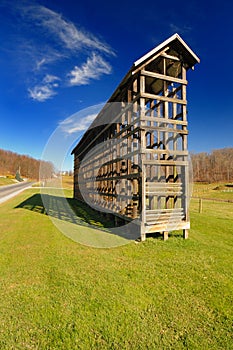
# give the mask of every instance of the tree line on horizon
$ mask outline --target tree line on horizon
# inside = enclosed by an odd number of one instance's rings
[[[224,148],[222,149],[213,150],[213,151],[209,153],[205,152],[193,154],[191,154],[192,165],[193,169],[193,182],[206,182],[210,183],[217,182],[233,182],[233,148]]]
[[[194,154],[194,153],[191,154],[191,158],[193,170],[193,182],[220,182],[222,181],[233,182],[233,148],[224,148],[215,150],[210,153],[204,152]],[[0,175],[15,175],[20,170],[21,176],[33,179],[39,179],[39,173],[45,179],[51,178],[55,172],[55,168],[52,162],[38,160],[26,155],[21,155],[13,152],[0,149]]]
[[[22,177],[39,180],[40,172],[42,177],[46,179],[51,178],[55,171],[53,163],[48,161],[42,161],[31,157],[27,155],[21,155],[11,151],[7,151],[0,148],[0,175],[7,176],[15,176],[18,171]]]

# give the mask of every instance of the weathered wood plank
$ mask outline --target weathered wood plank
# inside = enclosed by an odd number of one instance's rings
[[[143,70],[142,69],[141,74],[146,76],[155,78],[171,82],[179,83],[182,84],[187,85],[188,83],[186,79],[181,79],[177,78],[162,74],[145,70]]]
[[[144,159],[143,162],[145,164],[155,164],[171,166],[171,165],[178,166],[187,166],[189,165],[188,161],[184,161],[176,160],[178,161],[170,160],[150,160]]]
[[[163,101],[168,102],[173,102],[185,105],[187,104],[187,100],[179,99],[170,97],[169,99],[169,97],[157,95],[145,92],[146,93],[141,92],[140,95],[140,97],[143,97],[147,99],[151,99]]]
[[[143,128],[145,130],[154,130],[167,132],[174,133],[178,133],[186,135],[188,134],[188,130],[172,129],[172,128],[156,126],[143,126],[140,128]]]
[[[188,122],[186,121],[168,118],[167,119],[163,118],[156,117],[144,116],[143,119],[143,121],[158,122],[156,123],[163,124],[169,124],[180,125],[187,126],[188,124]]]
[[[181,60],[177,57],[172,55],[170,55],[166,53],[162,53],[161,56],[167,59],[170,59],[174,61],[179,61]]]
[[[170,47],[166,47],[164,50],[158,53],[157,53],[150,58],[151,59],[146,60],[144,64],[139,66],[139,67],[132,71],[132,75],[134,75],[143,69],[144,67],[152,62],[161,56],[161,54],[166,53],[166,52],[169,48]]]

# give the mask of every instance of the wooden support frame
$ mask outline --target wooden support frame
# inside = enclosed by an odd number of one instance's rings
[[[117,225],[118,218],[128,222],[132,221],[140,227],[141,241],[146,240],[146,234],[153,232],[161,232],[166,240],[171,230],[182,229],[184,239],[188,238],[188,230],[190,226],[188,207],[189,190],[188,134],[186,87],[187,87],[186,71],[200,61],[177,34],[148,54],[136,62],[112,96],[109,101],[110,106],[106,105],[97,117],[101,120],[106,113],[111,116],[110,123],[94,130],[90,128],[73,151],[74,157],[74,197],[83,200],[87,195],[97,208],[114,214]],[[119,103],[119,108],[114,109],[110,104]]]

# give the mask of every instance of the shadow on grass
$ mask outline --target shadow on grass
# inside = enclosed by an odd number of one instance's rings
[[[47,215],[53,218],[60,220],[64,223],[68,222],[75,225],[90,228],[107,233],[112,233],[113,235],[132,240],[139,239],[140,235],[136,227],[133,233],[131,229],[128,233],[126,228],[117,232],[113,216],[106,217],[104,213],[102,214],[94,210],[85,203],[75,199],[52,195],[44,194],[35,194],[15,207],[29,210],[40,214]],[[147,238],[163,239],[161,233],[157,232],[147,234]],[[169,234],[174,237],[180,237],[180,231],[176,231]]]
[[[109,232],[110,228],[114,228],[114,221],[106,218],[95,211],[84,203],[72,198],[67,198],[56,196],[44,194],[42,196],[39,194],[35,194],[29,198],[18,205],[16,208],[21,208],[33,211],[38,213],[47,215],[55,218],[64,221],[83,226],[91,226],[97,229],[103,230]]]

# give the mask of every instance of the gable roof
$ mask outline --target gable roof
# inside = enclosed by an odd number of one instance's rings
[[[166,48],[168,46],[173,48],[181,54],[183,53],[183,56],[185,56],[190,64],[191,67],[195,65],[193,64],[200,63],[200,59],[198,57],[184,41],[176,32],[175,34],[170,37],[159,45],[140,58],[136,61],[134,62],[133,67],[135,67],[139,66],[144,63],[152,56]]]
[[[170,37],[154,48],[150,51],[134,62],[132,66],[120,83],[107,102],[111,102],[115,99],[119,92],[121,87],[125,84],[130,77],[135,74],[135,71],[138,71],[142,67],[146,65],[149,60],[163,52],[174,50],[181,56],[183,60],[189,68],[193,68],[196,63],[200,63],[200,59],[177,33],[176,33]]]
[[[117,97],[128,82],[129,79],[137,72],[145,66],[149,62],[157,57],[162,54],[166,57],[170,58],[169,53],[175,51],[180,59],[185,63],[187,69],[193,68],[196,63],[200,63],[200,59],[176,32],[175,34],[170,37],[159,45],[154,48],[150,51],[134,62],[132,66],[120,83],[115,90],[107,102],[105,106],[109,103],[116,101]],[[83,143],[85,138],[95,123],[96,119],[101,117],[101,113],[105,107],[103,108],[89,127],[86,131],[81,139],[74,149],[73,149],[71,154],[73,154],[75,150]]]

